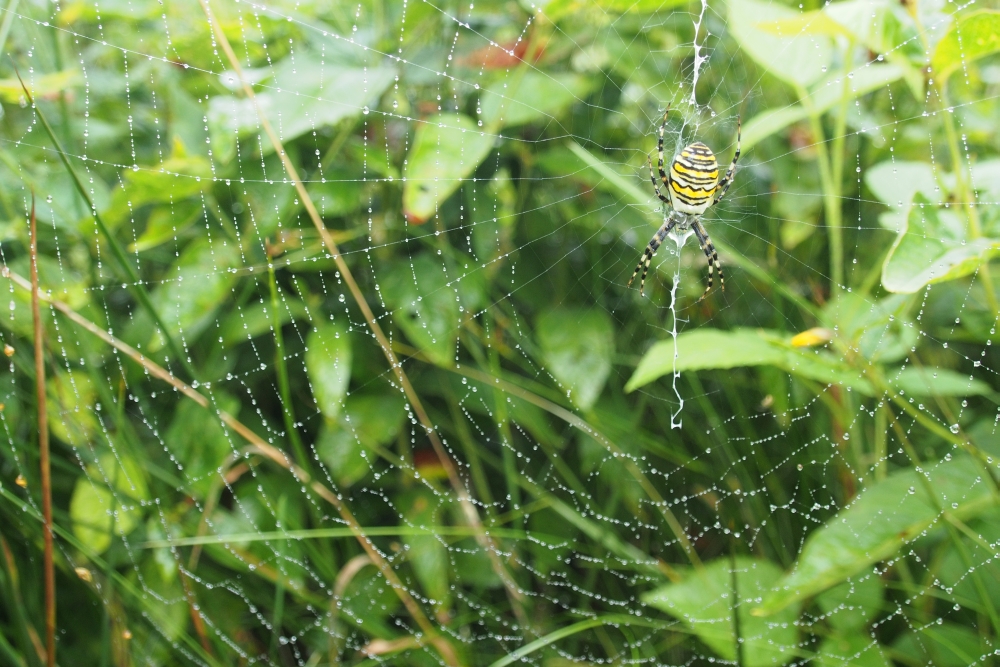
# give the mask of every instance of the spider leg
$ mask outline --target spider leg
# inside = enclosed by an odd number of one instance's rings
[[[724,277],[722,268],[715,248],[706,231],[699,220],[695,220],[692,227],[707,258],[709,270],[707,287],[698,301],[699,302],[704,299],[712,288],[714,271],[718,271],[722,291],[724,291]]]
[[[721,200],[732,184],[737,163],[740,156],[740,151],[741,120],[738,116],[737,123],[737,144],[735,154],[731,164],[723,178],[721,179],[716,188],[716,193],[712,203],[713,206]]]
[[[660,200],[669,205],[670,205],[670,200],[666,197],[662,195],[659,189],[655,174],[654,174],[651,161],[651,157],[647,156],[647,161],[650,172],[650,176],[654,189],[656,195]]]
[[[640,260],[627,285],[630,287],[636,276],[641,272],[640,291],[640,295],[644,297],[644,285],[650,264],[658,249],[669,232],[676,226],[678,221],[674,219],[672,212],[670,215],[647,245]]]
[[[667,123],[667,118],[670,110],[670,106],[668,103],[658,134],[659,134],[658,143],[658,172],[661,180],[664,185],[669,186],[669,177],[664,168],[664,154],[663,150],[664,138],[664,134]]]

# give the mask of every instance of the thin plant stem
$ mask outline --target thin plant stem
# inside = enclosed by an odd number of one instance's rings
[[[276,664],[281,664],[278,654],[279,646],[279,638],[283,621],[285,597],[284,582],[284,577],[279,577],[275,589],[275,598],[271,634],[270,653],[272,661]],[[284,529],[287,500],[286,495],[282,494],[278,500],[276,516],[279,531]],[[280,572],[283,565],[281,561],[285,559],[286,541],[282,540],[277,546],[276,565]]]
[[[292,445],[299,466],[306,470],[311,469],[304,445],[297,431],[285,358],[285,351],[281,329],[281,321],[278,313],[279,303],[275,272],[273,266],[269,264],[269,281],[272,315],[272,326],[274,330],[275,346],[275,363],[282,405],[282,413],[289,439]]]
[[[736,554],[735,538],[731,538],[730,543],[730,569],[731,579],[730,583],[731,591],[731,609],[735,648],[736,663],[737,667],[743,667],[744,663],[744,656],[739,610],[740,603],[739,596]]]
[[[801,102],[809,112],[810,126],[814,135],[814,146],[818,152],[817,160],[823,192],[824,209],[830,253],[831,296],[838,295],[843,284],[843,244],[841,224],[841,213],[839,191],[831,169],[831,157],[827,148],[825,135],[822,125],[820,113],[812,106],[808,92],[800,86],[797,91]]]
[[[508,493],[510,494],[510,510],[516,510],[520,505],[520,488],[516,481],[517,473],[513,439],[508,418],[506,399],[501,392],[494,392],[495,419],[501,440],[501,448]],[[499,377],[500,371],[499,356],[495,345],[500,341],[501,335],[494,321],[494,332],[486,331],[486,340],[488,347],[488,356],[491,374],[495,377]],[[521,521],[518,527],[524,527]]]
[[[840,104],[835,122],[834,132],[832,137],[831,166],[832,183],[838,196],[838,209],[839,207],[839,195],[842,194],[844,164],[845,160],[844,149],[846,138],[847,115],[851,98],[850,91],[850,79],[849,74],[852,68],[853,62],[854,41],[850,40],[847,47],[843,72],[843,83]]]
[[[41,476],[44,552],[43,556],[45,599],[46,659],[47,667],[55,667],[55,643],[56,609],[53,546],[50,456],[49,432],[48,428],[44,355],[43,326],[40,313],[38,287],[38,246],[34,191],[31,195],[30,232],[30,261],[31,297],[34,332],[34,354],[36,381],[38,433]]]

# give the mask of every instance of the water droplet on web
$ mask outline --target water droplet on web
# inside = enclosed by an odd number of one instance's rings
[[[958,434],[960,430],[960,426],[958,424],[955,424],[951,425],[950,430],[953,434]]]
[[[363,107],[363,114],[368,115],[370,111],[369,107],[367,105]]]

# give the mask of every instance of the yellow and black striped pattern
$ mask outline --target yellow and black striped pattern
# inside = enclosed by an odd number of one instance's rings
[[[674,159],[670,166],[669,177],[666,183],[673,208],[677,211],[694,215],[702,215],[712,203],[714,194],[718,186],[719,169],[717,161],[712,151],[704,143],[696,142],[685,147]]]
[[[695,232],[709,265],[708,282],[700,302],[712,289],[714,273],[718,273],[722,290],[725,286],[722,269],[716,250],[700,220],[702,214],[711,206],[719,202],[732,184],[740,153],[741,122],[737,116],[736,150],[731,164],[720,180],[718,163],[712,151],[704,143],[696,142],[686,146],[672,161],[668,172],[664,170],[664,136],[669,110],[669,104],[659,129],[657,170],[660,179],[654,174],[651,160],[647,159],[650,177],[657,198],[672,209],[665,217],[663,224],[648,244],[628,283],[629,287],[641,271],[640,295],[644,295],[644,285],[650,264],[662,242],[675,227],[690,228]],[[667,190],[666,197],[660,190],[661,182]]]

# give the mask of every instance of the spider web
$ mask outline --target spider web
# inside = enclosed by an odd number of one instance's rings
[[[6,595],[13,595],[12,559],[21,559],[27,623],[41,627],[42,604],[30,598],[40,517],[26,217],[36,196],[54,464],[61,664],[175,664],[748,665],[994,664],[1000,630],[997,513],[996,285],[984,260],[1000,245],[996,118],[1000,65],[990,47],[996,16],[979,3],[697,3],[597,0],[503,3],[174,2],[21,3],[10,1],[0,22],[0,37],[81,182],[82,196],[16,78],[3,82],[2,257],[11,312],[1,321],[11,367],[0,383]],[[733,187],[703,218],[729,279],[701,302],[706,260],[682,232],[667,239],[651,268],[644,298],[624,287],[645,244],[664,218],[646,167],[667,102],[666,155],[700,139],[727,165],[741,118],[743,153]],[[6,643],[37,663],[12,605],[0,613]]]

